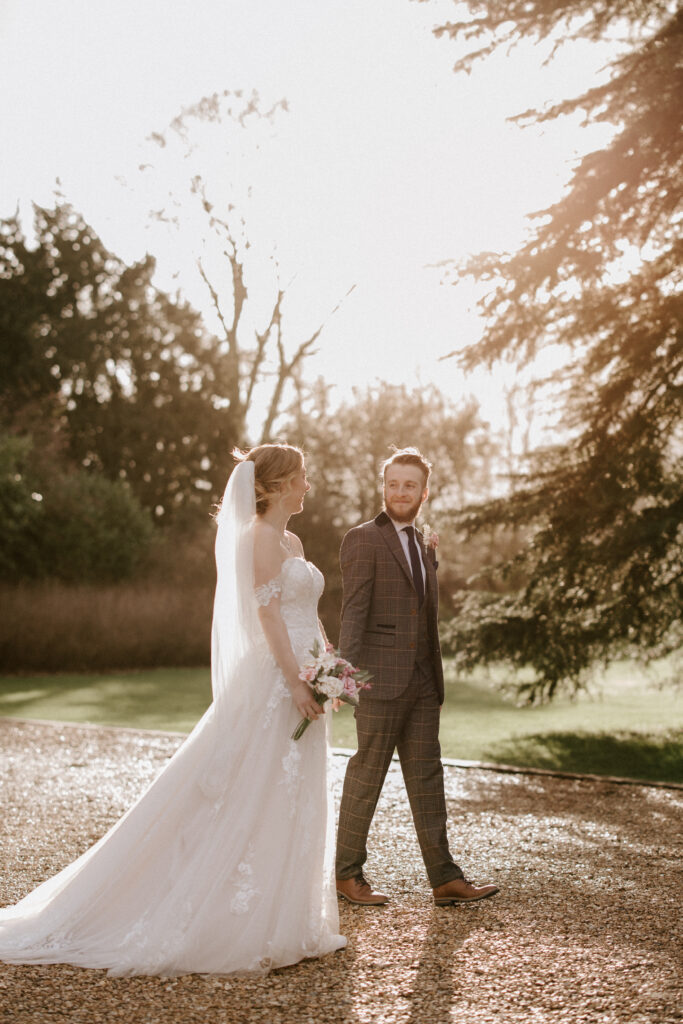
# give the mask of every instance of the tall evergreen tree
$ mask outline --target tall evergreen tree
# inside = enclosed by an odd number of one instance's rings
[[[619,52],[604,83],[542,111],[528,111],[518,117],[523,123],[544,122],[583,110],[587,121],[615,126],[610,143],[580,160],[563,198],[540,215],[526,243],[514,254],[482,254],[469,262],[464,271],[494,284],[480,305],[486,324],[482,338],[461,357],[465,368],[506,358],[528,363],[546,345],[564,345],[573,355],[560,374],[565,397],[559,422],[565,441],[538,454],[509,497],[466,510],[459,521],[470,535],[494,524],[510,524],[528,529],[529,543],[513,565],[524,572],[525,586],[503,597],[475,591],[463,596],[463,612],[452,624],[452,638],[462,665],[499,660],[536,668],[536,680],[528,689],[529,698],[552,694],[562,682],[579,683],[589,667],[629,651],[651,659],[680,647],[683,636],[683,353],[681,285],[681,193],[683,146],[680,119],[683,90],[683,8],[670,0],[463,0],[456,9],[465,16],[435,30],[468,44],[455,69],[462,72],[498,49],[523,40],[553,40],[557,46],[613,38]],[[514,568],[509,562],[497,568],[502,576]]]

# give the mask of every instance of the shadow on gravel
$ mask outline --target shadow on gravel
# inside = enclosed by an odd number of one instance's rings
[[[467,913],[473,908],[435,908],[430,909],[430,920],[428,930],[420,950],[418,963],[413,977],[412,988],[407,997],[409,1012],[405,1024],[423,1024],[427,1020],[450,1020],[452,1005],[457,1002],[459,986],[462,974],[463,946],[475,926],[476,918]]]
[[[683,782],[683,730],[668,730],[658,734],[644,734],[639,732],[595,733],[552,732],[521,737],[495,745],[486,750],[485,758],[493,762],[538,768],[594,774],[620,776],[652,781]]]

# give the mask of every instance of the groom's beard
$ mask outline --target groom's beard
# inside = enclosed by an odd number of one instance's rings
[[[402,523],[412,523],[417,516],[422,504],[421,498],[411,503],[398,503],[393,500],[385,496],[385,508],[388,514],[395,522]]]

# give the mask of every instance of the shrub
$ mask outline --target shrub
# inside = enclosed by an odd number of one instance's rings
[[[53,578],[76,582],[110,582],[130,578],[150,549],[154,531],[150,514],[144,510],[125,483],[81,470],[68,470],[59,464],[55,466],[35,452],[30,439],[4,435],[0,440],[0,570],[4,580],[15,582],[28,579]]]
[[[154,529],[149,513],[143,509],[125,483],[112,481],[101,476],[78,472],[59,477],[52,483],[44,497],[44,511],[42,543],[46,558],[46,575],[73,582],[110,582],[130,578],[138,567],[151,544]]]

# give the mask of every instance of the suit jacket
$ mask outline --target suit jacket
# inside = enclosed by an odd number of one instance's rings
[[[386,513],[382,512],[373,520],[350,530],[343,539],[340,554],[343,588],[340,640],[341,654],[351,663],[372,673],[370,696],[375,699],[388,700],[400,695],[410,682],[415,666],[419,621],[417,596],[408,562],[394,525]],[[426,570],[426,610],[434,674],[441,703],[444,695],[443,672],[437,626],[438,606],[438,589],[434,551],[426,552],[421,534],[416,531],[416,538],[421,548]]]

